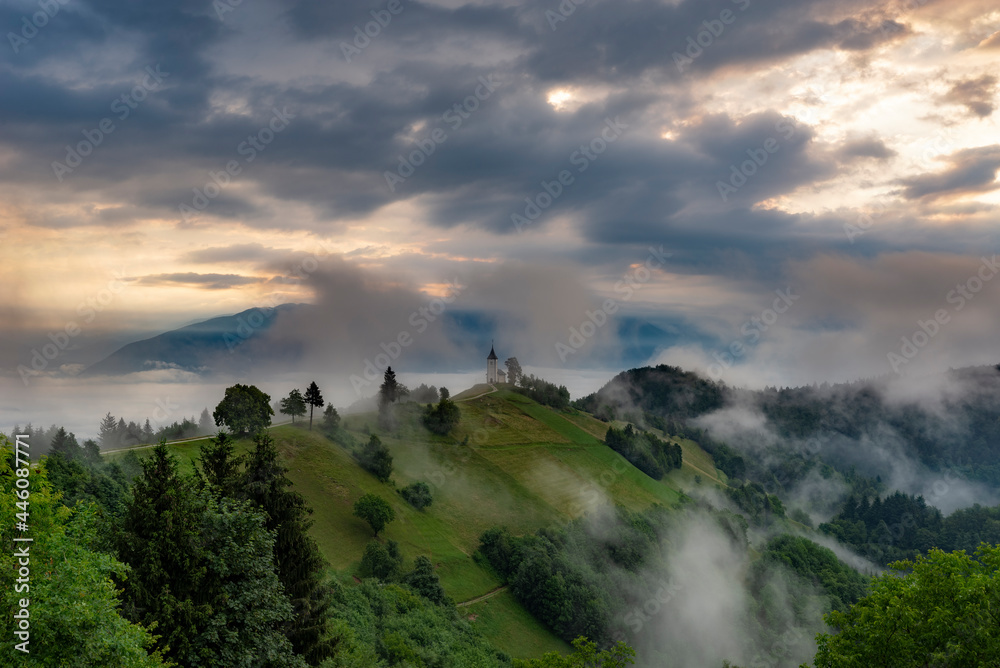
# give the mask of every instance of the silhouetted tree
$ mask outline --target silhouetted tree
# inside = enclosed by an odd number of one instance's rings
[[[305,394],[305,401],[310,407],[310,424],[309,428],[311,431],[313,418],[313,408],[322,408],[325,402],[317,385],[314,381],[309,385]]]
[[[280,413],[291,416],[293,424],[295,417],[304,415],[306,411],[306,402],[301,393],[298,389],[293,389],[286,398],[282,399],[280,403]]]

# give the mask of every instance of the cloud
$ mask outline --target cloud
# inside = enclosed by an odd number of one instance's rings
[[[985,74],[979,77],[967,79],[956,82],[948,92],[941,99],[944,104],[960,104],[966,107],[971,115],[981,118],[990,117],[996,108],[997,84],[998,80],[995,75]]]
[[[992,34],[979,43],[978,48],[990,50],[991,49],[1000,49],[1000,30]]]
[[[908,199],[936,199],[942,197],[992,191],[1000,187],[996,180],[997,171],[1000,167],[1000,144],[967,149],[953,153],[945,158],[951,167],[941,172],[902,179],[898,183],[905,186],[901,194]]]
[[[897,155],[897,152],[887,147],[884,141],[880,138],[876,136],[870,136],[866,137],[861,137],[848,140],[837,152],[842,159],[849,160],[860,158],[870,158],[880,161],[885,161]]]
[[[232,274],[202,274],[189,272],[168,274],[150,275],[126,280],[138,282],[143,285],[170,285],[195,286],[210,290],[223,290],[251,284],[262,283],[265,279],[257,277],[251,277]]]

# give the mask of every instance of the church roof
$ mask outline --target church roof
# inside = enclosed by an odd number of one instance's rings
[[[487,359],[490,360],[495,360],[499,358],[496,355],[492,345],[491,346],[491,350],[489,355]]]

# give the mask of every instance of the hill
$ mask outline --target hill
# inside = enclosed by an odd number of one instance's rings
[[[462,421],[449,437],[432,435],[420,424],[420,406],[408,403],[399,407],[399,428],[393,433],[378,433],[394,457],[393,481],[384,484],[358,466],[348,450],[376,431],[376,414],[356,414],[345,417],[338,443],[296,424],[271,428],[295,487],[314,510],[312,532],[338,579],[349,583],[357,572],[360,557],[372,534],[368,526],[353,514],[353,503],[365,493],[376,493],[392,503],[397,519],[384,530],[383,538],[397,541],[407,562],[422,554],[431,557],[446,592],[497,646],[518,657],[537,656],[546,651],[568,650],[568,646],[532,617],[502,585],[490,567],[473,558],[481,533],[502,524],[518,535],[578,517],[605,500],[638,511],[656,504],[676,506],[695,476],[722,481],[709,456],[691,441],[682,443],[687,463],[661,481],[650,479],[600,442],[608,425],[579,410],[555,411],[515,392],[481,386],[456,395]],[[431,485],[434,503],[422,512],[414,509],[395,491],[417,480]],[[193,466],[203,440],[171,446],[186,467]],[[239,448],[247,450],[251,443],[242,441]]]

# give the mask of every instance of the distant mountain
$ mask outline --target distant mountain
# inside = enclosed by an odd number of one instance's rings
[[[81,375],[120,375],[158,369],[178,369],[203,374],[244,372],[260,361],[296,360],[297,352],[292,345],[278,350],[260,345],[261,338],[282,312],[311,307],[303,304],[284,304],[276,307],[253,308],[233,315],[217,317],[193,324],[146,339],[127,344],[102,360],[88,367]]]
[[[310,315],[309,311],[320,307],[307,304],[284,304],[276,307],[253,308],[239,313],[198,322],[145,339],[127,344],[85,370],[83,376],[120,375],[160,369],[176,369],[206,375],[220,374],[241,376],[277,367],[288,369],[304,362],[308,338],[299,326],[276,328],[284,333],[280,336],[271,331],[277,320],[285,316]],[[644,319],[624,317],[614,321],[617,337],[610,341],[589,343],[581,358],[582,363],[593,367],[618,368],[644,363],[657,352],[680,342],[680,325],[671,321],[654,324]],[[459,349],[469,348],[471,342],[486,342],[496,337],[501,324],[495,314],[478,311],[451,310],[442,315],[447,339]],[[426,345],[418,354],[411,354],[406,361],[408,371],[437,371],[454,372],[468,369],[460,365],[466,359]],[[530,350],[520,354],[524,363],[531,363]],[[312,317],[303,317],[298,322],[312,322]]]

